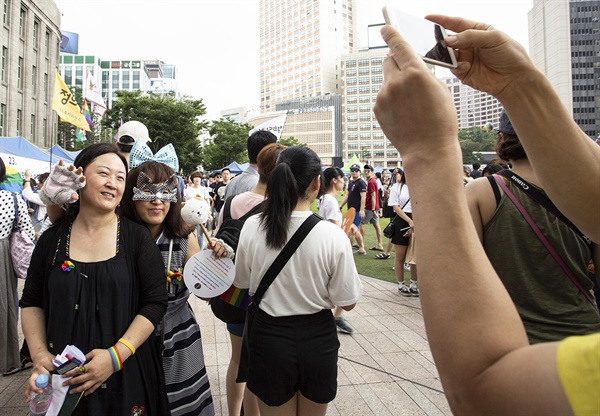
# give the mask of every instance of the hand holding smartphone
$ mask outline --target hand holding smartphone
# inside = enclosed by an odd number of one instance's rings
[[[444,40],[447,36],[445,29],[439,25],[422,18],[417,17],[407,14],[389,6],[383,7],[383,13],[386,24],[393,26],[408,42],[422,58],[426,62],[435,65],[451,68],[457,68],[457,62],[454,50],[446,45]]]

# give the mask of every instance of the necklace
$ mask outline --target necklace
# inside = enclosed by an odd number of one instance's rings
[[[76,266],[70,261],[69,256],[70,240],[73,222],[72,221],[69,225],[68,231],[66,237],[66,242],[65,251],[66,259],[63,263],[61,267],[63,271],[68,272],[72,271]],[[116,254],[118,254],[120,249],[120,237],[121,227],[120,216],[117,215],[117,227],[116,250]],[[62,238],[59,238],[55,251],[52,262],[52,266],[54,266]]]

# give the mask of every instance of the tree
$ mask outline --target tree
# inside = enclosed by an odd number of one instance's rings
[[[305,147],[308,145],[305,143],[303,143],[299,141],[294,137],[292,136],[284,138],[280,138],[278,142],[283,145],[288,146],[286,147],[299,146]]]
[[[479,127],[470,127],[470,128],[459,130],[458,135],[459,140],[463,156],[463,164],[470,164],[481,160],[481,156],[478,152],[489,151],[495,151],[496,135],[494,131],[486,131]]]
[[[207,122],[199,120],[207,112],[202,100],[194,100],[188,97],[177,100],[174,95],[164,94],[149,94],[139,91],[116,91],[118,99],[114,104],[112,108],[105,113],[102,122],[103,128],[117,130],[122,122],[136,120],[145,124],[149,131],[151,141],[148,145],[154,153],[169,143],[173,145],[177,153],[181,170],[188,172],[195,170],[198,165],[202,163],[202,151],[201,144],[198,138],[201,131],[206,128]]]
[[[219,169],[235,161],[239,163],[244,163],[248,161],[247,148],[247,141],[250,130],[254,127],[246,123],[239,123],[229,119],[221,119],[214,122],[208,127],[208,131],[211,137],[210,142],[203,148],[203,165],[206,170],[212,170]]]

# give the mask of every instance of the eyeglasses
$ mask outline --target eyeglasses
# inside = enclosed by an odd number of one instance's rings
[[[356,173],[356,172],[360,172],[360,170],[358,169],[351,169],[351,172]]]
[[[369,169],[364,169],[364,173],[369,173],[372,171]]]
[[[216,178],[222,178],[222,176],[218,175],[220,176],[216,176]]]

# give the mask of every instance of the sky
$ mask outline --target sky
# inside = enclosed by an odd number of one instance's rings
[[[258,0],[54,0],[62,14],[61,30],[79,33],[79,54],[94,55],[104,60],[150,60],[157,59],[178,66],[178,91],[195,99],[202,99],[207,109],[206,119],[218,120],[221,110],[238,107],[257,108],[259,101],[259,25]],[[446,0],[442,1],[418,0],[381,1],[377,0],[355,0],[353,12],[359,27],[356,34],[355,46],[367,46],[367,24],[383,23],[382,6],[388,4],[414,15],[423,16],[429,13],[447,14],[489,23],[513,37],[527,48],[527,14],[532,8],[533,0]]]

